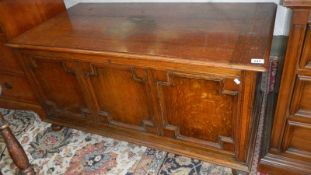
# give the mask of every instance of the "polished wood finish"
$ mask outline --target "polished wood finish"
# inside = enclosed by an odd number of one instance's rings
[[[46,121],[56,124],[79,129],[133,142],[208,161],[246,172],[250,170],[262,96],[260,88],[261,74],[267,67],[272,37],[275,9],[274,4],[185,4],[181,3],[167,4],[80,4],[11,40],[7,45],[17,49],[22,56],[20,60],[31,83],[31,88],[36,90],[36,95],[47,114]],[[265,64],[251,64],[253,58],[263,59]]]
[[[15,37],[28,30],[54,16],[66,10],[62,0],[5,0],[1,0],[0,5],[0,21],[2,30],[5,34],[8,39]]]
[[[13,50],[4,45],[9,40],[50,18],[65,10],[64,3],[60,0],[0,0],[0,52],[0,84],[3,88],[3,94],[0,98],[0,106],[5,108],[20,109],[26,109],[35,111],[40,114],[43,118],[45,115],[42,108],[37,101],[33,92],[35,89],[31,89],[28,81],[25,76],[23,69],[18,60],[19,55],[13,52]]]
[[[156,4],[149,3],[141,4],[134,3],[126,4],[123,3],[118,5],[108,4],[79,4],[71,8],[67,13],[63,13],[49,21],[32,29],[31,32],[27,32],[11,41],[10,46],[45,50],[49,49],[74,53],[106,54],[112,56],[118,53],[119,56],[127,57],[144,56],[149,59],[161,61],[166,61],[169,59],[174,62],[183,63],[191,61],[192,63],[213,65],[222,67],[264,71],[268,64],[269,52],[271,28],[262,28],[258,26],[272,25],[274,22],[274,13],[275,7],[270,4],[246,4],[248,5],[235,4],[225,5],[216,3],[212,4],[188,3],[184,4],[180,3]],[[251,58],[259,58],[264,59],[266,64],[262,65],[251,64]]]
[[[284,3],[294,8],[293,12],[291,32],[289,38],[288,48],[287,50],[284,67],[275,115],[271,137],[269,152],[261,159],[260,171],[272,174],[311,174],[311,89],[311,73],[309,65],[310,63],[310,52],[311,48],[310,39],[310,26],[311,2],[305,4],[300,1],[285,1]]]
[[[33,175],[35,174],[34,170],[30,164],[26,154],[22,147],[14,135],[9,127],[8,123],[5,120],[1,114],[0,115],[0,130],[2,137],[4,140],[9,153],[14,163],[19,169],[21,173],[22,174],[29,175]],[[2,93],[2,86],[0,86],[0,96]],[[1,173],[1,168],[0,170],[0,175]]]
[[[283,1],[284,6],[290,7],[293,8],[307,8],[311,7],[311,0],[284,0],[284,3]]]

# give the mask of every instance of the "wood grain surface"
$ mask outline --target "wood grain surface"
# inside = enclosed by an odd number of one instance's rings
[[[48,49],[56,51],[75,52],[79,51],[97,53],[115,53],[140,55],[151,56],[159,56],[149,58],[162,60],[169,58],[176,62],[185,61],[202,61],[202,62],[223,64],[224,66],[247,67],[249,69],[263,71],[267,67],[274,21],[275,11],[276,6],[272,4],[256,3],[245,4],[207,3],[155,3],[111,4],[79,4],[71,8],[66,12],[26,32],[10,42],[10,46],[23,48],[44,49]],[[265,59],[265,64],[251,64],[251,58]]]

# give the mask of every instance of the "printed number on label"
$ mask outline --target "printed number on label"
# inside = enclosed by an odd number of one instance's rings
[[[254,64],[264,64],[265,60],[263,59],[257,58],[253,58],[252,60],[251,58],[251,63]]]

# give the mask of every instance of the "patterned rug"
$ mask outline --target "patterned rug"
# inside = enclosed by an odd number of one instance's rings
[[[31,163],[34,167],[38,175],[57,175],[61,174],[70,175],[100,175],[104,174],[115,175],[170,175],[227,175],[231,174],[231,169],[219,166],[182,156],[133,144],[126,142],[83,132],[73,129],[65,128],[57,132],[52,131],[49,124],[41,121],[35,113],[27,111],[0,109],[0,113],[4,115],[15,135],[24,148]],[[17,169],[12,162],[0,135],[0,166],[3,174],[8,175],[16,175]]]

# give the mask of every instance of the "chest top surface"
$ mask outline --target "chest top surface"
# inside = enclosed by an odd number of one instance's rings
[[[259,71],[265,71],[268,64],[268,60],[273,30],[276,5],[269,3],[92,3],[86,4],[82,3],[71,8],[67,11],[35,27],[10,41],[9,46],[19,48],[36,49],[53,51],[72,52],[96,54],[103,54],[138,55],[146,56],[146,59],[156,59],[163,60],[168,59],[177,62],[181,61],[194,62],[201,62],[219,65],[226,67]],[[266,60],[264,64],[255,64],[251,63],[251,58],[257,58]]]

